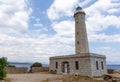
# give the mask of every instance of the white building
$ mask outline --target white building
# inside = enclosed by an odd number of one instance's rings
[[[107,73],[106,58],[104,55],[102,55],[91,53],[89,52],[88,41],[86,29],[85,18],[85,13],[82,9],[81,7],[77,7],[75,13],[74,12],[75,24],[75,44],[76,54],[71,55],[67,55],[61,56],[50,57],[50,69],[48,69],[52,72],[55,72],[61,74],[65,73],[66,74],[76,74],[88,76],[100,76]]]

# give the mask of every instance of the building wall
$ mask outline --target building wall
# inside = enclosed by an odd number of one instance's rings
[[[84,57],[86,58],[71,58],[57,59],[51,59],[50,62],[50,72],[51,70],[54,71],[56,70],[57,73],[62,74],[63,73],[62,70],[62,62],[66,61],[69,62],[69,74],[77,74],[81,75],[90,76],[92,75],[91,69],[90,58],[88,57]],[[79,65],[79,69],[77,71],[75,67],[75,62],[78,61]],[[56,62],[58,62],[58,68],[56,68]]]
[[[107,70],[106,59],[104,58],[97,58],[91,57],[91,66],[92,72],[92,76],[100,76],[104,74],[107,74]],[[98,62],[98,68],[97,70],[96,61]],[[103,62],[103,68],[102,70],[102,66],[101,62]]]
[[[62,70],[62,62],[66,61],[69,62],[69,74],[77,74],[87,76],[102,76],[103,74],[107,74],[107,71],[106,60],[105,56],[97,55],[92,54],[95,56],[89,56],[91,55],[87,56],[82,56],[84,57],[81,56],[77,57],[79,56],[74,56],[70,58],[66,56],[64,59],[64,55],[62,58],[56,58],[50,59],[50,71],[53,70],[51,71],[56,71],[58,73],[62,74],[63,73]],[[75,67],[75,62],[78,61],[79,65],[79,69],[77,71]],[[96,67],[96,60],[98,63],[98,70]],[[56,69],[56,62],[58,62],[58,66]],[[103,70],[102,67],[101,62],[103,62]]]
[[[26,67],[7,67],[6,69],[7,73],[11,74],[22,73],[27,73],[28,72],[28,68]]]
[[[35,73],[36,72],[48,72],[49,71],[49,67],[32,67],[32,68],[31,72]]]
[[[70,74],[76,74],[88,76],[91,76],[92,73],[91,72],[90,59],[89,57],[84,57],[86,58],[74,58],[73,61],[71,61],[70,65],[71,63],[71,69]],[[75,65],[75,61],[78,61],[79,65],[79,68],[80,69],[76,70]],[[71,58],[71,60],[72,60],[72,59]]]

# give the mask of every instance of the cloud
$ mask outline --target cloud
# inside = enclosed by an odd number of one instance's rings
[[[35,19],[36,23],[35,22],[34,27],[43,27],[43,24],[41,23],[39,18],[35,18],[37,19],[33,18]]]
[[[13,0],[2,0],[4,1],[0,1],[0,11],[1,9],[0,14],[0,38],[1,36],[0,41],[0,56],[5,56],[9,58],[9,60],[14,61],[14,60],[18,60],[18,58],[23,57],[22,54],[23,52],[25,55],[25,52],[29,51],[28,48],[27,48],[24,46],[27,39],[24,38],[29,36],[25,34],[28,30],[28,24],[29,20],[32,10],[32,9],[28,7],[27,0],[19,0],[21,1]]]
[[[18,31],[20,32],[25,31],[28,29],[28,23],[27,23],[29,19],[29,15],[31,14],[32,10],[31,8],[27,8],[26,1],[24,0],[16,1],[18,0],[7,0],[3,1],[0,1],[1,2],[0,9],[1,9],[0,14],[0,22],[1,32],[6,31],[6,29],[10,29],[9,31],[15,32],[13,31],[17,32],[15,31],[19,32]]]
[[[119,62],[120,54],[119,56],[120,53],[118,52],[113,52],[115,53],[111,53],[106,55],[107,59],[107,63],[110,64],[115,64],[119,65],[120,61]]]
[[[90,41],[96,41],[96,38],[97,40],[99,37],[99,40],[98,40],[97,41],[110,42],[119,42],[119,39],[117,38],[120,38],[119,34],[114,34],[108,35],[103,31],[107,29],[108,31],[110,27],[113,27],[113,29],[120,29],[120,25],[119,20],[120,22],[120,16],[116,14],[119,14],[119,12],[116,12],[120,10],[120,2],[114,2],[113,4],[112,0],[106,1],[102,0],[98,0],[100,1],[97,1],[89,7],[85,8],[86,14],[87,12],[86,19],[86,24],[89,40]],[[114,38],[114,40],[110,40],[113,38]]]
[[[91,42],[95,42],[99,44],[99,42],[108,43],[113,43],[120,42],[120,35],[119,33],[108,35],[103,31],[110,28],[108,27],[111,27],[119,30],[120,29],[120,25],[119,20],[120,22],[119,11],[120,7],[118,2],[114,2],[114,3],[110,0],[111,1],[100,0],[96,1],[92,4],[90,0],[81,1],[79,4],[79,0],[72,0],[68,1],[62,0],[54,0],[50,7],[46,10],[46,13],[49,19],[51,24],[47,25],[47,29],[44,25],[46,24],[41,22],[41,18],[30,16],[32,12],[32,8],[28,7],[28,1],[24,0],[16,1],[18,0],[2,0],[4,1],[0,1],[1,5],[0,6],[1,11],[0,12],[0,41],[0,56],[7,56],[9,61],[16,61],[20,60],[22,62],[37,62],[35,61],[41,62],[39,61],[48,63],[49,57],[53,56],[74,54],[75,50],[74,42],[75,40],[74,32],[75,28],[73,19],[71,19],[73,16],[75,8],[77,4],[82,5],[82,6],[86,13],[86,25],[88,32],[89,41]],[[118,53],[119,49],[115,51],[112,51],[112,47],[106,46],[98,46],[95,52],[99,52],[107,54],[108,52],[112,54],[116,52],[116,56],[118,56],[119,52]],[[35,23],[33,23],[33,27],[29,27],[29,21],[30,17],[35,20]],[[37,30],[32,30],[34,28],[39,28],[41,29]],[[111,57],[107,55],[108,58],[113,58]],[[100,51],[100,47],[102,47],[101,49]],[[33,28],[32,29],[28,29],[31,28]],[[49,27],[50,30],[48,30]]]
[[[104,1],[106,0],[99,0],[92,2],[89,0],[82,1],[79,3],[80,2],[76,0],[74,4],[74,1],[73,4],[70,5],[69,4],[68,2],[67,5],[63,5],[60,7],[58,6],[62,5],[57,3],[60,3],[58,0],[54,0],[53,4],[50,7],[47,11],[48,18],[51,20],[52,20],[52,27],[56,32],[62,39],[65,38],[60,36],[65,36],[66,39],[65,40],[67,40],[66,43],[67,44],[68,39],[70,39],[74,38],[73,37],[72,34],[74,35],[74,29],[68,27],[74,27],[74,21],[67,21],[61,18],[63,18],[72,17],[73,15],[75,6],[78,4],[83,7],[83,9],[86,13],[86,24],[88,35],[89,41],[90,43],[94,42],[98,44],[103,43],[102,45],[107,44],[112,45],[112,44],[117,42],[118,44],[120,41],[120,35],[119,33],[113,34],[109,34],[109,35],[104,31],[107,30],[108,30],[109,33],[109,28],[118,29],[119,31],[120,27],[120,22],[119,24],[120,18],[119,14],[120,8],[120,1],[116,1],[110,0]],[[97,48],[96,50],[96,47],[94,51],[100,53],[100,54],[105,53],[108,58],[112,58],[113,55],[116,52],[116,56],[118,56],[118,52],[119,53],[116,49],[113,53],[112,51],[113,47],[111,45],[110,49],[109,47],[101,47],[104,49],[98,49],[102,46],[96,46]],[[71,44],[72,45],[74,45],[74,39]],[[61,4],[65,2],[61,0]],[[111,56],[107,53],[108,51],[111,55]],[[107,61],[110,61],[110,59],[107,59]],[[117,57],[114,57],[115,60]],[[68,6],[67,8],[68,4],[69,6],[69,9]],[[64,39],[63,41],[61,42],[64,42]],[[69,49],[68,53],[70,51]],[[69,11],[70,13],[67,12]],[[69,38],[68,37],[66,36],[69,36]],[[71,36],[72,36],[71,38],[70,37]],[[107,50],[107,52],[105,51]],[[63,20],[60,20],[61,19]],[[56,22],[57,21],[59,22]],[[114,62],[115,64],[115,61]]]
[[[61,18],[61,17],[68,16],[73,16],[73,10],[76,4],[78,4],[78,1],[80,0],[72,0],[68,1],[62,0],[54,0],[54,2],[53,3],[47,11],[48,18],[51,20],[57,20]]]
[[[55,21],[59,20],[62,17],[67,17],[71,16],[72,18],[74,11],[74,9],[77,4],[79,3],[79,4],[79,5],[84,7],[85,6],[87,7],[84,9],[86,13],[86,24],[89,40],[90,41],[96,41],[96,38],[92,38],[95,36],[98,37],[102,35],[103,34],[99,34],[100,32],[103,33],[103,31],[107,29],[108,31],[109,29],[109,27],[113,27],[113,29],[118,28],[116,29],[120,29],[120,25],[119,20],[120,22],[120,16],[118,16],[119,12],[116,12],[120,10],[120,2],[116,1],[113,2],[112,0],[106,1],[102,0],[96,1],[93,3],[90,1],[92,0],[81,1],[80,4],[78,0],[73,1],[71,0],[70,2],[64,1],[55,0],[48,10],[47,11],[48,18],[51,20],[57,20]],[[115,37],[113,37],[117,35],[107,35],[104,33],[105,36],[101,36],[103,37],[98,39],[105,41],[101,38],[108,37],[105,39],[108,39],[112,37],[116,39],[116,40],[112,41],[114,42],[117,41],[118,43],[118,39]],[[61,25],[59,26],[58,24],[57,28],[59,29],[57,29],[53,27],[54,30],[59,30],[63,31],[65,30],[64,26],[60,27]],[[67,13],[70,12],[71,12],[71,14]],[[106,41],[109,42],[113,42],[111,41]],[[73,31],[69,32],[69,33],[73,33],[71,32]],[[61,7],[62,2],[63,4]],[[92,4],[90,5],[91,2]],[[64,21],[63,19],[62,21]],[[68,29],[70,29],[69,27]],[[90,6],[87,6],[88,5]],[[53,23],[54,25],[54,22]],[[61,30],[62,29],[64,30]]]
[[[107,43],[111,43],[112,42],[113,43],[118,42],[119,44],[120,40],[120,34],[109,35],[103,34],[93,34],[89,36],[89,40],[91,41],[98,42],[98,41]]]
[[[75,21],[63,20],[65,21],[57,22],[53,23],[52,25],[53,29],[57,32],[57,34],[61,35],[68,36],[74,35],[74,31],[72,30],[75,30],[74,25],[75,27],[74,22]]]

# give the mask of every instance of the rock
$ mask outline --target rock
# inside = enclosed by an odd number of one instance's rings
[[[103,79],[106,81],[113,80],[112,76],[108,75],[104,75]]]
[[[104,75],[103,80],[106,82],[120,82],[120,78],[116,78],[109,75]]]

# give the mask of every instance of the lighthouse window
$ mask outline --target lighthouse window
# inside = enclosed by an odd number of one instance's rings
[[[77,41],[77,44],[79,44],[79,41]]]
[[[79,65],[78,61],[75,61],[75,67],[77,71],[79,69]]]
[[[77,36],[79,33],[80,32],[77,32]]]
[[[98,63],[98,61],[96,61],[96,69],[99,70]]]
[[[58,62],[56,62],[56,70],[58,67]]]
[[[78,20],[76,23],[78,24]]]
[[[102,71],[104,69],[103,62],[101,62]]]

